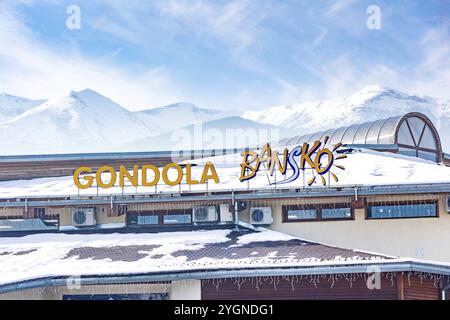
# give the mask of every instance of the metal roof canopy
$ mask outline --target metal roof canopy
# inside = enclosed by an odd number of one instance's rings
[[[323,141],[326,136],[330,137],[327,144],[333,146],[339,143],[346,145],[357,145],[376,150],[383,149],[388,145],[387,151],[394,151],[406,155],[418,157],[437,162],[441,162],[443,159],[442,147],[439,135],[435,127],[429,118],[423,114],[418,112],[412,112],[407,114],[374,121],[351,125],[351,126],[317,132],[312,134],[306,134],[284,139],[279,142],[279,146],[284,146],[297,145],[305,142],[310,143],[319,140]],[[393,146],[397,147],[396,151]]]
[[[80,153],[58,154],[48,154],[26,155],[12,155],[0,156],[0,163],[34,162],[60,161],[81,160],[104,160],[127,159],[149,159],[156,158],[179,157],[191,157],[200,158],[222,153],[223,154],[227,154],[240,152],[247,149],[237,148],[235,149],[218,149],[196,150],[159,151],[129,152],[118,152],[96,153]]]
[[[0,203],[0,208],[23,207],[49,207],[72,206],[86,206],[118,204],[161,203],[186,202],[207,201],[230,201],[233,199],[237,201],[246,201],[266,199],[281,199],[327,197],[358,196],[381,195],[412,194],[427,194],[450,193],[450,183],[433,183],[429,184],[419,184],[364,186],[360,185],[325,188],[295,189],[278,189],[274,190],[260,189],[255,189],[253,193],[243,192],[239,193],[232,190],[225,192],[204,194],[204,192],[175,195],[170,193],[152,194],[145,194],[126,196],[113,195],[100,197],[71,198],[63,197],[59,198],[51,197],[34,197],[27,199],[27,197],[17,197],[15,201],[11,201],[11,199],[3,199]]]

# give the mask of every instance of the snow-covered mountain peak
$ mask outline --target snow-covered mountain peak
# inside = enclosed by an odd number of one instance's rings
[[[44,103],[23,113],[0,125],[0,139],[11,142],[12,153],[49,153],[95,151],[104,151],[111,150],[114,146],[121,145],[145,136],[150,136],[157,133],[151,127],[146,125],[133,114],[111,100],[92,90],[85,90],[77,92],[73,92],[51,99]]]
[[[60,97],[60,99],[73,99],[77,101],[87,107],[91,107],[100,110],[105,110],[105,112],[108,108],[119,109],[125,112],[129,112],[127,110],[107,97],[91,89],[85,89],[80,91],[71,91],[69,95]]]
[[[194,103],[186,102],[179,102],[167,106],[164,108],[182,109],[194,110],[198,110],[200,109],[193,104]]]
[[[172,104],[166,106],[150,109],[140,111],[135,113],[144,113],[152,115],[162,114],[166,114],[176,112],[176,113],[183,112],[191,114],[191,113],[202,114],[220,114],[221,111],[209,109],[200,108],[192,103],[188,102],[180,102]]]
[[[411,95],[398,90],[393,89],[389,87],[377,85],[370,85],[363,88],[344,100],[342,100],[348,104],[351,104],[357,106],[365,104],[370,104],[379,100],[385,99],[389,99],[408,100],[412,102],[425,103],[432,98],[424,96]]]
[[[45,100],[32,100],[25,98],[12,95],[4,92],[0,94],[0,124],[7,121],[45,102]]]
[[[291,105],[284,105],[271,107],[258,111],[248,111],[244,113],[243,118],[287,128],[294,128],[298,130],[298,134],[305,134],[370,121],[381,119],[411,112],[421,112],[428,116],[437,127],[443,140],[444,150],[450,150],[450,142],[444,138],[450,123],[450,100],[436,99],[425,96],[412,95],[383,86],[377,85],[371,85],[363,88],[347,98],[335,101],[309,101]]]

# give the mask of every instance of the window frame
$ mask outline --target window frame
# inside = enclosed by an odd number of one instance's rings
[[[408,219],[419,219],[440,218],[439,202],[438,198],[434,200],[430,200],[410,201],[393,201],[381,202],[377,201],[373,202],[368,202],[365,209],[365,220],[370,220],[374,221],[381,220],[385,220]],[[436,216],[422,216],[400,217],[392,217],[374,218],[369,216],[369,206],[384,206],[407,205],[423,205],[426,204],[434,204],[436,208]]]
[[[351,221],[355,220],[355,209],[352,203],[345,203],[329,204],[323,203],[325,204],[302,204],[286,205],[282,205],[282,223],[287,223],[310,222],[317,222],[340,221]],[[316,218],[312,219],[288,219],[288,210],[290,209],[305,210],[309,210],[313,209],[317,211]],[[322,209],[342,209],[344,208],[348,208],[352,211],[350,217],[338,218],[323,218],[322,213]]]
[[[126,215],[126,223],[127,227],[151,227],[174,226],[184,226],[193,225],[193,220],[192,209],[177,209],[173,210],[146,210],[141,212],[133,211],[128,211]],[[164,223],[164,215],[190,215],[191,219],[191,223]],[[154,216],[158,217],[158,224],[147,224],[131,223],[131,218],[134,216]]]
[[[160,221],[162,226],[181,226],[192,225],[193,223],[193,218],[192,209],[176,209],[178,210],[168,211],[164,212],[161,216],[159,221]],[[190,222],[188,223],[164,223],[164,220],[165,216],[174,216],[177,215],[189,215],[190,217]]]

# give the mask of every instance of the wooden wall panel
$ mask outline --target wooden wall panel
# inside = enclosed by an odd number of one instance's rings
[[[366,284],[366,280],[363,276],[358,278],[351,284],[343,278],[337,280],[332,288],[332,281],[325,279],[320,279],[320,282],[315,285],[311,282],[309,277],[303,277],[301,281],[295,277],[276,277],[260,278],[259,281],[255,278],[236,278],[209,280],[202,280],[202,298],[207,300],[222,299],[226,300],[230,299],[248,300],[269,299],[292,300],[301,300],[338,299],[355,300],[372,299],[395,300],[397,297],[397,284],[384,276],[381,277],[381,290],[369,290]]]
[[[436,300],[440,299],[440,294],[439,283],[428,277],[422,279],[416,275],[409,277],[409,281],[407,275],[404,275],[403,286],[403,294],[405,300]]]

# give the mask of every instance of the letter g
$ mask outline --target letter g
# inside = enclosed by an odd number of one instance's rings
[[[74,173],[73,178],[75,185],[80,189],[87,189],[91,187],[93,182],[93,177],[91,176],[83,176],[83,179],[88,182],[84,184],[81,183],[79,178],[81,174],[86,173],[91,173],[92,171],[93,170],[89,167],[80,167],[76,169]]]

